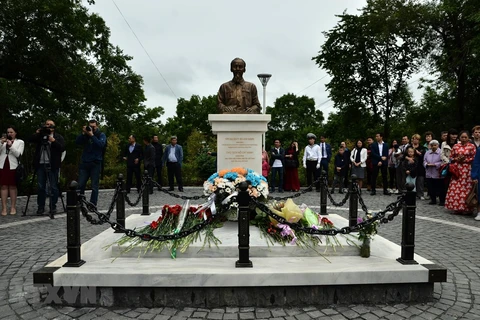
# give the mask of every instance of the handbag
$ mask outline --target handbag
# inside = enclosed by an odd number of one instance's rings
[[[298,166],[298,161],[295,159],[291,158],[287,158],[283,161],[285,162],[285,167],[288,168],[297,168]]]
[[[18,163],[15,174],[16,182],[17,187],[19,185],[25,180],[26,176],[26,171],[24,165],[21,163],[19,158],[17,158],[18,162]]]
[[[453,179],[458,179],[458,178],[460,175],[460,173],[457,165],[449,165],[449,169],[448,170],[451,175]]]
[[[442,164],[439,169],[439,171],[440,177],[444,178],[448,176],[449,172],[449,169],[450,163],[445,163],[447,164]]]
[[[472,188],[468,194],[466,200],[465,199],[466,206],[472,208],[476,208],[478,205],[478,194],[477,196],[478,188],[478,182],[474,181],[473,184]]]

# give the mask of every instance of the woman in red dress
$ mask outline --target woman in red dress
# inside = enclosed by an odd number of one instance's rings
[[[298,169],[299,163],[298,158],[299,150],[297,141],[293,141],[290,146],[285,152],[285,161],[284,159],[285,167],[284,190],[287,191],[292,191],[296,192],[300,190],[300,184],[298,174]]]
[[[16,210],[17,190],[15,174],[19,162],[19,158],[22,154],[24,150],[24,142],[21,140],[16,138],[17,134],[16,128],[10,125],[7,129],[7,134],[3,136],[0,141],[0,182],[2,205],[1,215],[3,216],[7,215],[7,199],[10,195],[11,203],[10,214],[12,215],[16,214]]]
[[[471,171],[471,166],[476,153],[476,146],[469,142],[469,136],[467,131],[462,131],[460,134],[460,143],[454,145],[451,152],[450,157],[451,162],[450,166],[457,174],[452,176],[448,190],[445,203],[445,207],[450,210],[453,210],[455,214],[472,214],[472,209],[467,206],[465,202],[468,194],[471,190],[472,186]]]

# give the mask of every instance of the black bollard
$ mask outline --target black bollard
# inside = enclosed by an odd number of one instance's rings
[[[352,173],[351,178],[351,180],[348,193],[349,192],[350,193],[349,198],[349,227],[353,227],[357,224],[358,212],[358,185],[357,181],[358,179],[356,175]]]
[[[239,246],[238,244],[239,252],[239,260],[235,264],[235,268],[240,268],[253,267],[252,263],[249,259],[249,223],[250,207],[249,209],[250,198],[249,194],[247,190],[248,186],[247,182],[241,182],[239,188],[240,190],[237,197],[238,206],[238,230]]]
[[[116,206],[117,224],[125,228],[125,182],[123,179],[123,174],[118,174],[117,179],[117,186],[120,185],[120,189],[117,196],[116,202]],[[116,230],[115,233],[120,233],[123,231]]]
[[[80,206],[79,206],[77,190],[78,184],[76,181],[72,181],[67,192],[67,261],[62,267],[79,267],[85,263],[85,261],[81,259],[80,224]]]
[[[320,214],[323,215],[328,215],[327,210],[327,201],[328,183],[327,178],[326,171],[322,170],[321,172],[320,181]]]
[[[149,198],[150,180],[147,169],[146,171],[145,169],[144,174],[145,185],[144,187],[142,197],[142,214],[140,215],[150,215],[149,208]]]
[[[411,184],[406,185],[405,203],[403,208],[402,225],[401,257],[396,260],[402,264],[418,264],[414,259],[415,235],[416,204],[416,192],[413,191],[415,185]]]

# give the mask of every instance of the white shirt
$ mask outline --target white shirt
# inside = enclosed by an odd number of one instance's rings
[[[177,162],[177,159],[175,155],[175,146],[171,146],[170,151],[168,157],[168,161],[171,162]]]
[[[305,150],[303,158],[303,164],[305,167],[306,163],[306,160],[315,161],[317,161],[319,165],[320,164],[322,157],[322,152],[320,146],[316,144],[312,145],[306,145]]]
[[[282,163],[280,159],[276,159],[272,165],[273,168],[279,168],[283,167]],[[275,148],[275,149],[277,152],[277,154],[280,154],[280,148]]]
[[[378,145],[380,157],[384,156],[382,155],[384,142],[382,140],[381,144],[379,141],[378,144]]]

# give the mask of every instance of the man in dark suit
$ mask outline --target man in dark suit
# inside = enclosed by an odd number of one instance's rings
[[[390,194],[387,189],[388,186],[387,181],[388,157],[389,148],[388,144],[383,141],[383,136],[381,133],[377,133],[375,137],[376,141],[371,146],[371,159],[373,167],[372,179],[371,184],[371,195],[376,195],[376,183],[379,171],[381,171],[382,177],[382,183],[385,196]]]
[[[123,159],[127,162],[127,168],[126,191],[128,193],[130,193],[132,182],[133,174],[135,174],[136,183],[137,191],[140,191],[141,183],[141,176],[140,172],[141,162],[143,158],[143,151],[141,145],[136,143],[136,139],[134,135],[130,135],[128,139],[129,143],[126,147],[124,151],[124,155]]]
[[[321,173],[323,169],[326,173],[327,177],[328,180],[328,169],[329,163],[332,157],[332,149],[330,144],[326,143],[326,139],[324,136],[320,136],[320,141],[319,145],[321,150],[322,158],[320,164],[320,173]]]
[[[163,165],[162,161],[163,155],[163,145],[159,143],[159,141],[158,136],[154,135],[152,138],[152,145],[154,146],[155,150],[155,166],[154,170],[156,170],[157,176],[157,180],[158,186],[159,184],[158,190],[160,190],[162,185],[162,169]],[[153,172],[152,177],[154,174]]]
[[[151,144],[151,140],[150,137],[144,137],[143,140],[145,146],[144,153],[144,170],[147,170],[149,176],[152,180],[149,185],[149,194],[153,194],[153,176],[155,168],[155,160],[156,152],[155,147]]]
[[[163,163],[166,163],[168,177],[169,187],[169,191],[174,191],[174,176],[176,180],[178,185],[178,190],[183,193],[183,185],[181,171],[181,167],[183,160],[183,150],[181,146],[177,144],[177,137],[172,135],[169,146],[168,144],[163,155]]]
[[[274,146],[271,150],[270,157],[271,177],[270,182],[270,191],[273,192],[275,191],[275,180],[277,173],[279,178],[278,189],[279,193],[283,193],[283,182],[284,168],[285,150],[281,147],[281,143],[279,139],[274,140]]]

